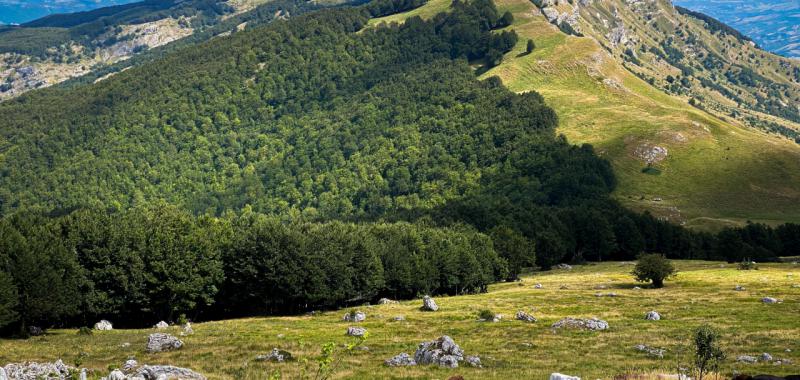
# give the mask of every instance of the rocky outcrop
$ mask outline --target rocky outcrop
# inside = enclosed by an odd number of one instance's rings
[[[555,323],[551,326],[554,329],[567,328],[587,330],[596,331],[605,330],[609,328],[609,324],[605,321],[596,318],[586,319],[567,317]]]
[[[384,364],[391,367],[409,366],[413,366],[417,365],[416,360],[408,354],[403,352],[391,358],[384,361]]]
[[[442,367],[457,368],[460,361],[464,361],[464,351],[448,336],[443,336],[433,341],[420,343],[415,353],[414,358],[415,362],[422,365],[427,365],[434,364]]]
[[[293,359],[292,355],[288,351],[277,349],[279,348],[273,348],[269,354],[256,356],[255,360],[258,361],[283,362],[288,361]]]
[[[185,368],[167,365],[144,365],[134,373],[127,375],[121,370],[114,370],[107,376],[100,379],[102,380],[206,380],[206,377],[192,370]]]
[[[429,296],[425,295],[423,299],[423,305],[421,308],[422,311],[438,311],[439,308],[434,299]]]
[[[169,334],[161,333],[155,333],[149,335],[148,340],[146,346],[146,352],[152,353],[168,351],[180,349],[183,345],[182,341],[176,337]]]
[[[39,363],[37,362],[12,363],[5,365],[0,372],[0,379],[3,379],[3,375],[10,380],[37,380],[41,379],[54,380],[71,379],[71,373],[76,372],[76,368],[66,365],[60,359],[54,362]]]

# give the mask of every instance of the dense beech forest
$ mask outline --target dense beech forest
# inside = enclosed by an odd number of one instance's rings
[[[455,1],[450,11],[427,21],[415,17],[400,25],[367,27],[368,19],[420,6],[421,2],[377,0],[362,6],[316,12],[213,40],[126,71],[96,84],[36,91],[0,105],[0,283],[0,329],[23,332],[28,325],[87,325],[104,316],[122,325],[147,324],[185,314],[198,319],[265,313],[288,313],[371,301],[380,297],[407,298],[425,294],[455,294],[484,291],[490,282],[515,279],[520,272],[535,267],[547,269],[560,262],[635,258],[641,252],[660,252],[674,258],[696,258],[772,260],[800,249],[800,226],[788,225],[775,229],[756,224],[714,235],[698,233],[623,209],[608,196],[616,184],[611,167],[587,145],[578,147],[555,135],[557,117],[537,93],[512,94],[495,78],[478,82],[474,67],[496,65],[518,40],[515,33],[497,30],[510,23],[510,14],[500,16],[490,0]]]

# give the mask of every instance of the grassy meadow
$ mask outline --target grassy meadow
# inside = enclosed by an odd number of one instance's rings
[[[467,379],[545,379],[552,371],[572,374],[587,379],[607,379],[626,373],[674,373],[688,362],[691,331],[706,322],[722,331],[722,345],[728,356],[721,369],[722,374],[738,372],[779,374],[800,373],[800,273],[798,264],[762,264],[759,270],[739,271],[737,265],[714,262],[678,261],[679,274],[662,289],[634,289],[630,263],[611,262],[529,275],[520,282],[495,284],[484,294],[437,298],[440,312],[419,312],[420,300],[355,308],[367,313],[367,321],[359,324],[370,331],[364,349],[336,355],[343,360],[333,378],[419,378],[444,379],[457,374]],[[193,324],[195,334],[184,338],[185,347],[175,352],[148,354],[143,349],[150,329],[97,332],[90,336],[78,335],[76,330],[50,330],[48,335],[22,340],[0,340],[0,363],[28,360],[51,361],[59,359],[95,370],[95,378],[133,356],[141,363],[186,366],[207,375],[211,379],[265,379],[277,371],[286,379],[300,378],[303,367],[313,370],[322,345],[328,342],[349,343],[344,333],[350,324],[341,320],[347,309],[294,317],[251,318]],[[418,343],[448,334],[470,355],[480,355],[485,368],[446,369],[428,366],[387,368],[382,361],[401,352],[413,353]],[[600,318],[608,321],[611,329],[599,332],[551,330],[551,324],[567,316]],[[778,366],[767,363],[748,365],[735,362],[737,355],[758,355],[763,352],[792,360],[794,364]],[[255,355],[268,353],[274,347],[292,352],[298,360],[285,363],[255,362]],[[654,358],[632,349],[637,343],[667,349],[664,359]],[[497,323],[478,321],[477,314],[483,308],[505,316]],[[514,320],[517,310],[526,310],[539,319],[535,324]],[[662,313],[662,321],[646,321],[643,316],[651,309]],[[764,295],[784,299],[783,303],[768,305],[759,302]],[[616,297],[596,297],[596,293],[617,293]],[[736,284],[745,286],[747,291],[733,291]],[[405,315],[406,321],[393,321],[396,315]],[[180,327],[171,327],[172,334],[179,335]],[[542,283],[543,289],[534,289],[535,283]]]

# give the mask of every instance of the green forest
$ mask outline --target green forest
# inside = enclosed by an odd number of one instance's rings
[[[0,329],[23,333],[26,326],[80,326],[106,316],[123,325],[147,325],[184,314],[199,318],[284,313],[367,302],[381,297],[408,298],[424,294],[458,294],[484,291],[490,282],[515,279],[523,271],[568,262],[633,259],[641,252],[658,252],[674,258],[698,258],[771,260],[800,250],[800,225],[771,228],[754,223],[715,235],[693,232],[652,217],[625,210],[609,197],[616,183],[610,164],[596,155],[591,145],[574,146],[555,134],[557,116],[538,93],[514,94],[496,78],[477,81],[476,68],[496,65],[517,42],[515,33],[496,30],[511,23],[510,14],[500,15],[490,0],[454,1],[450,10],[427,20],[412,18],[400,25],[366,28],[368,19],[420,6],[416,0],[377,0],[361,6],[313,12],[178,50],[96,84],[36,90],[0,106]]]

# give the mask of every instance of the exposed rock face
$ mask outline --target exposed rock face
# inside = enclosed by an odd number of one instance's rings
[[[12,363],[8,364],[4,367],[0,367],[0,379],[6,378],[10,380],[37,380],[41,379],[54,380],[70,379],[70,374],[76,368],[65,365],[60,359],[51,363],[23,362],[25,363]]]
[[[159,321],[154,327],[154,328],[159,329],[166,329],[170,326],[164,321]]]
[[[659,313],[655,311],[650,311],[646,313],[645,319],[648,320],[657,321],[661,319],[661,317]]]
[[[180,348],[183,346],[183,342],[176,337],[169,334],[161,333],[155,333],[149,335],[148,340],[146,347],[147,352],[151,353],[175,350]]]
[[[533,316],[521,310],[516,313],[516,319],[519,320],[527,322],[535,322],[538,320]]]
[[[406,366],[414,366],[418,363],[408,354],[403,352],[389,359],[385,360],[384,364],[391,367]]]
[[[366,315],[365,313],[360,311],[355,311],[357,312],[350,312],[345,314],[343,318],[343,321],[351,322],[356,323],[362,322],[366,319]]]
[[[571,328],[588,330],[597,331],[601,330],[605,330],[609,328],[608,322],[596,318],[588,319],[581,319],[577,318],[567,317],[553,324],[551,327],[555,329],[562,328]]]
[[[551,373],[549,380],[582,380],[578,377],[566,375],[559,373]]]
[[[367,330],[365,328],[361,327],[354,327],[352,326],[347,328],[346,335],[351,336],[358,337],[362,337],[366,334]]]
[[[438,311],[439,308],[434,299],[429,296],[424,296],[423,301],[423,305],[421,308],[422,311]]]
[[[633,347],[637,350],[637,351],[644,352],[651,356],[659,358],[663,358],[664,356],[665,351],[666,350],[647,346],[648,345],[640,344]]]
[[[651,143],[643,143],[635,148],[633,155],[637,158],[643,161],[648,164],[651,164],[660,162],[667,158],[668,154],[667,148],[650,144]]]
[[[279,350],[278,348],[273,348],[269,354],[256,356],[256,361],[261,361],[282,362],[287,361],[292,359],[292,355],[287,351],[283,350]]]
[[[113,330],[113,326],[112,326],[111,322],[110,322],[106,320],[102,320],[96,323],[95,322],[94,328],[95,330],[104,331],[108,331]]]
[[[420,344],[414,355],[414,360],[419,364],[425,365],[430,364],[435,364],[442,367],[457,368],[459,361],[463,361],[464,353],[462,349],[448,336],[443,336],[433,341],[420,343]]]

